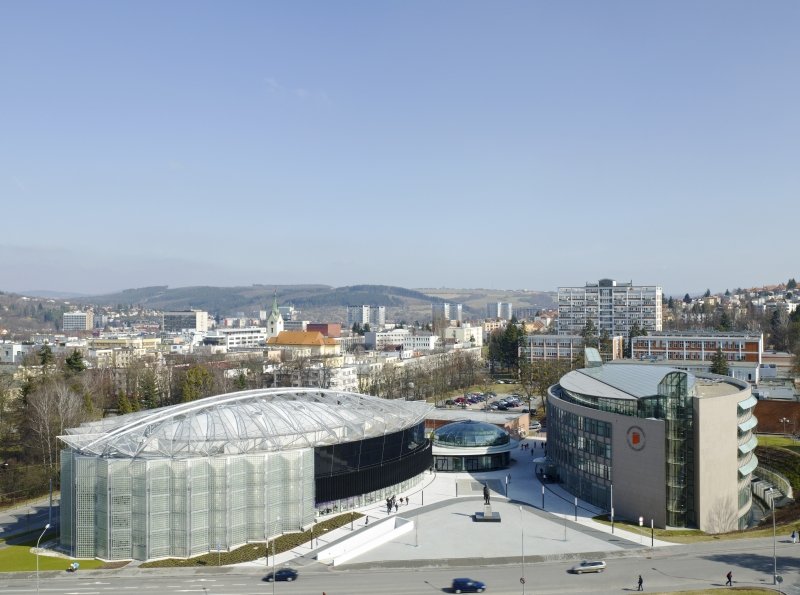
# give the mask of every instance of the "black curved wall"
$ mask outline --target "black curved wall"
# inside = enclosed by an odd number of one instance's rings
[[[433,462],[431,444],[425,437],[424,422],[399,432],[365,440],[315,448],[314,452],[315,466],[315,499],[317,504],[352,497],[371,492],[396,484],[415,476],[430,468]]]

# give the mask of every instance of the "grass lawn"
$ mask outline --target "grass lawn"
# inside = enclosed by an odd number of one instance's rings
[[[14,537],[11,543],[0,541],[0,572],[36,571],[36,557],[31,550],[35,545],[40,533]],[[39,555],[39,570],[64,570],[72,560],[48,556]],[[89,560],[78,560],[81,569],[89,569],[105,567],[105,563],[98,560],[91,559]],[[57,538],[58,533],[48,533],[42,539],[42,543]]]

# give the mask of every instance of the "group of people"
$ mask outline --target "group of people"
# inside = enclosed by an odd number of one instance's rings
[[[398,501],[395,495],[394,495],[389,498],[387,498],[386,502],[387,510],[387,514],[391,513],[393,508],[396,513],[399,509],[399,504],[409,504],[409,498],[400,497]]]

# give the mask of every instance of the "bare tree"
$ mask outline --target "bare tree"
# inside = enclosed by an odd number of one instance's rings
[[[78,425],[84,418],[83,398],[62,381],[54,380],[41,383],[27,396],[27,425],[30,432],[29,437],[40,452],[43,462],[49,469],[54,470],[57,464],[59,447],[56,436],[63,434],[66,428]]]

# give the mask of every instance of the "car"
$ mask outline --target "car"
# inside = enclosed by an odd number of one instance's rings
[[[448,399],[445,401],[445,405],[448,406],[453,406],[456,404],[454,400],[450,399]]]
[[[451,591],[455,593],[461,593],[474,592],[481,593],[486,589],[486,585],[483,582],[467,578],[455,578],[452,582]]]
[[[580,563],[572,567],[570,571],[575,574],[580,574],[592,572],[603,572],[606,568],[606,562],[602,560],[588,561],[585,560]]]
[[[542,426],[540,422],[534,420],[529,423],[529,430],[537,430],[535,431],[541,430]]]
[[[290,582],[296,580],[298,577],[298,571],[292,568],[287,567],[278,569],[274,574],[272,573],[267,574],[262,580],[269,582],[278,581],[285,581]]]

